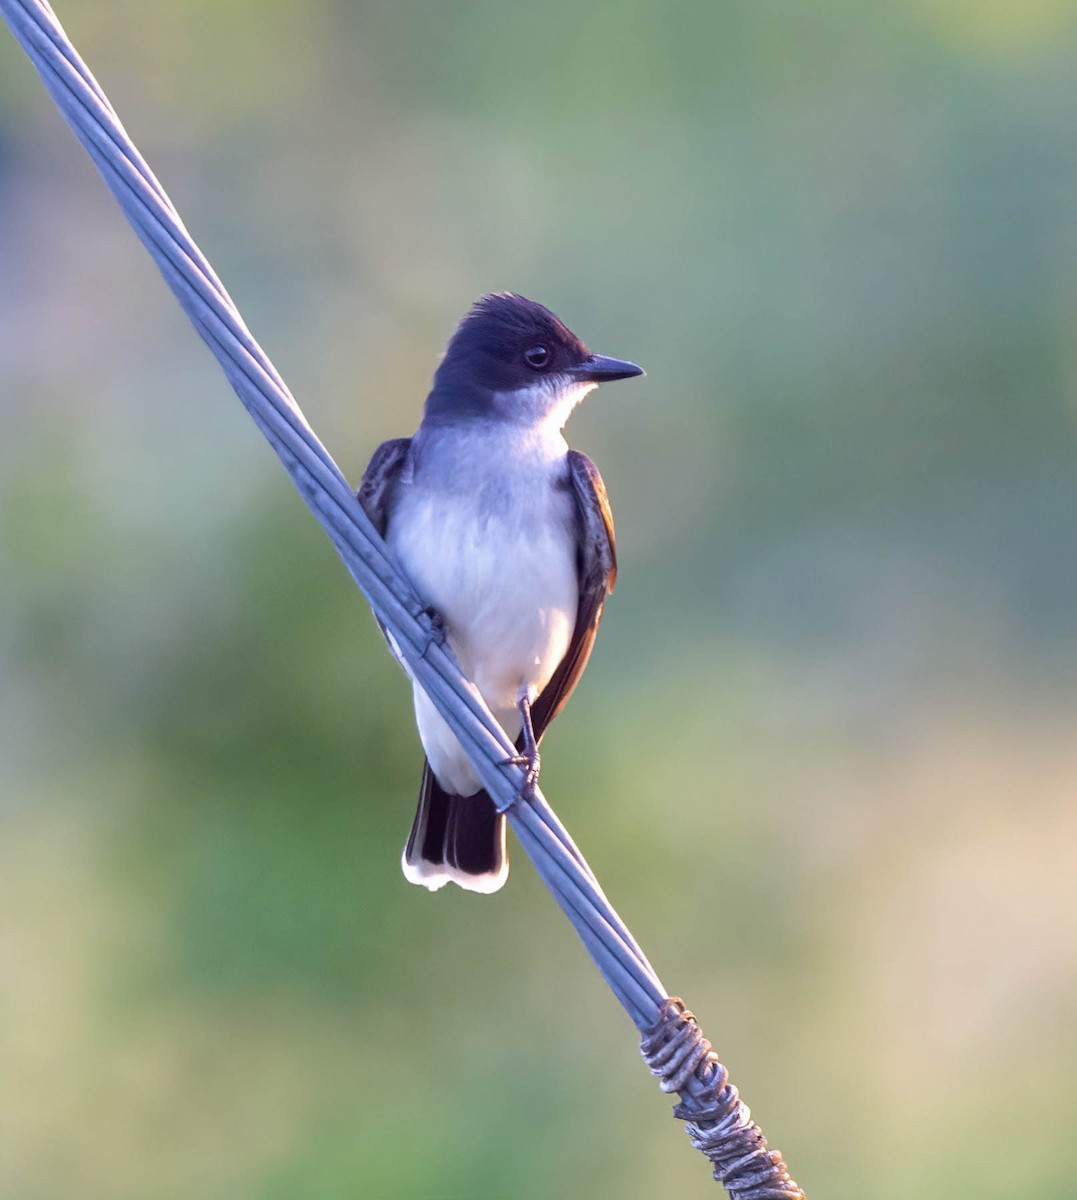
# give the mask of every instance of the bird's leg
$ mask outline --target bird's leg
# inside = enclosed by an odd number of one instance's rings
[[[518,704],[522,720],[523,754],[527,767],[527,774],[526,791],[531,792],[537,784],[540,771],[540,756],[532,720],[530,695],[525,691],[519,699]]]
[[[532,721],[530,689],[526,688],[521,690],[517,703],[522,722],[521,738],[523,743],[520,753],[504,761],[504,765],[522,766],[526,768],[526,778],[519,794],[520,798],[526,798],[533,792],[538,782],[540,770],[540,755]]]

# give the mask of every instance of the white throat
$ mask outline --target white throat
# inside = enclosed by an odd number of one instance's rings
[[[532,430],[541,430],[544,435],[558,437],[574,409],[597,384],[586,381],[565,382],[564,377],[540,378],[529,387],[494,394],[495,405],[500,420]]]

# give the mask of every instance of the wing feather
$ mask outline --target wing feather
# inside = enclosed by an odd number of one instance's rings
[[[387,530],[389,507],[393,490],[407,467],[411,442],[411,438],[400,438],[383,442],[374,453],[364,473],[356,496],[360,505],[380,536],[384,539]],[[406,664],[394,642],[381,620],[376,618],[379,627],[391,651],[403,668],[407,670]]]
[[[400,438],[387,441],[378,447],[364,472],[357,494],[357,500],[379,534],[384,538],[388,522],[388,510],[392,492],[407,465],[411,442],[411,438]]]
[[[553,719],[563,708],[587,665],[602,616],[606,597],[613,591],[617,570],[614,527],[608,497],[598,468],[587,456],[577,451],[568,451],[568,484],[575,503],[577,526],[577,567],[579,583],[579,596],[576,621],[570,645],[554,674],[533,705],[532,716],[536,737],[540,737]]]

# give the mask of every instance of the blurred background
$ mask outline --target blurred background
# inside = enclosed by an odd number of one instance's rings
[[[644,363],[647,379],[596,393],[571,421],[570,438],[601,464],[618,522],[622,574],[584,684],[545,744],[543,784],[670,989],[687,997],[765,1130],[811,1195],[833,1199],[1060,1197],[1077,1171],[1077,455],[1077,5],[1061,0],[771,3],[557,2],[62,0],[58,12],[311,420],[353,481],[380,440],[413,431],[435,359],[460,313],[484,289],[515,289],[549,304],[596,349]],[[420,1200],[712,1196],[719,1192],[637,1058],[635,1035],[521,854],[496,899],[409,888],[397,867],[421,766],[407,688],[341,565],[186,321],[5,29],[0,44],[0,1194],[25,1200],[381,1198]]]

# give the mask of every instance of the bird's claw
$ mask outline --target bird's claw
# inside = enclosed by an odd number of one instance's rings
[[[530,754],[522,753],[502,760],[500,765],[520,767],[525,768],[525,779],[518,792],[518,799],[530,799],[533,795],[538,783],[540,771],[540,756],[537,749]]]
[[[521,739],[523,743],[519,753],[506,761],[511,765],[525,767],[525,779],[517,795],[517,799],[529,799],[533,798],[538,781],[540,770],[540,755],[532,721],[531,702],[527,692],[523,690],[517,702],[521,718]]]
[[[447,637],[445,620],[442,614],[432,605],[426,605],[418,612],[417,617],[423,625],[429,639],[429,644],[444,646]]]

